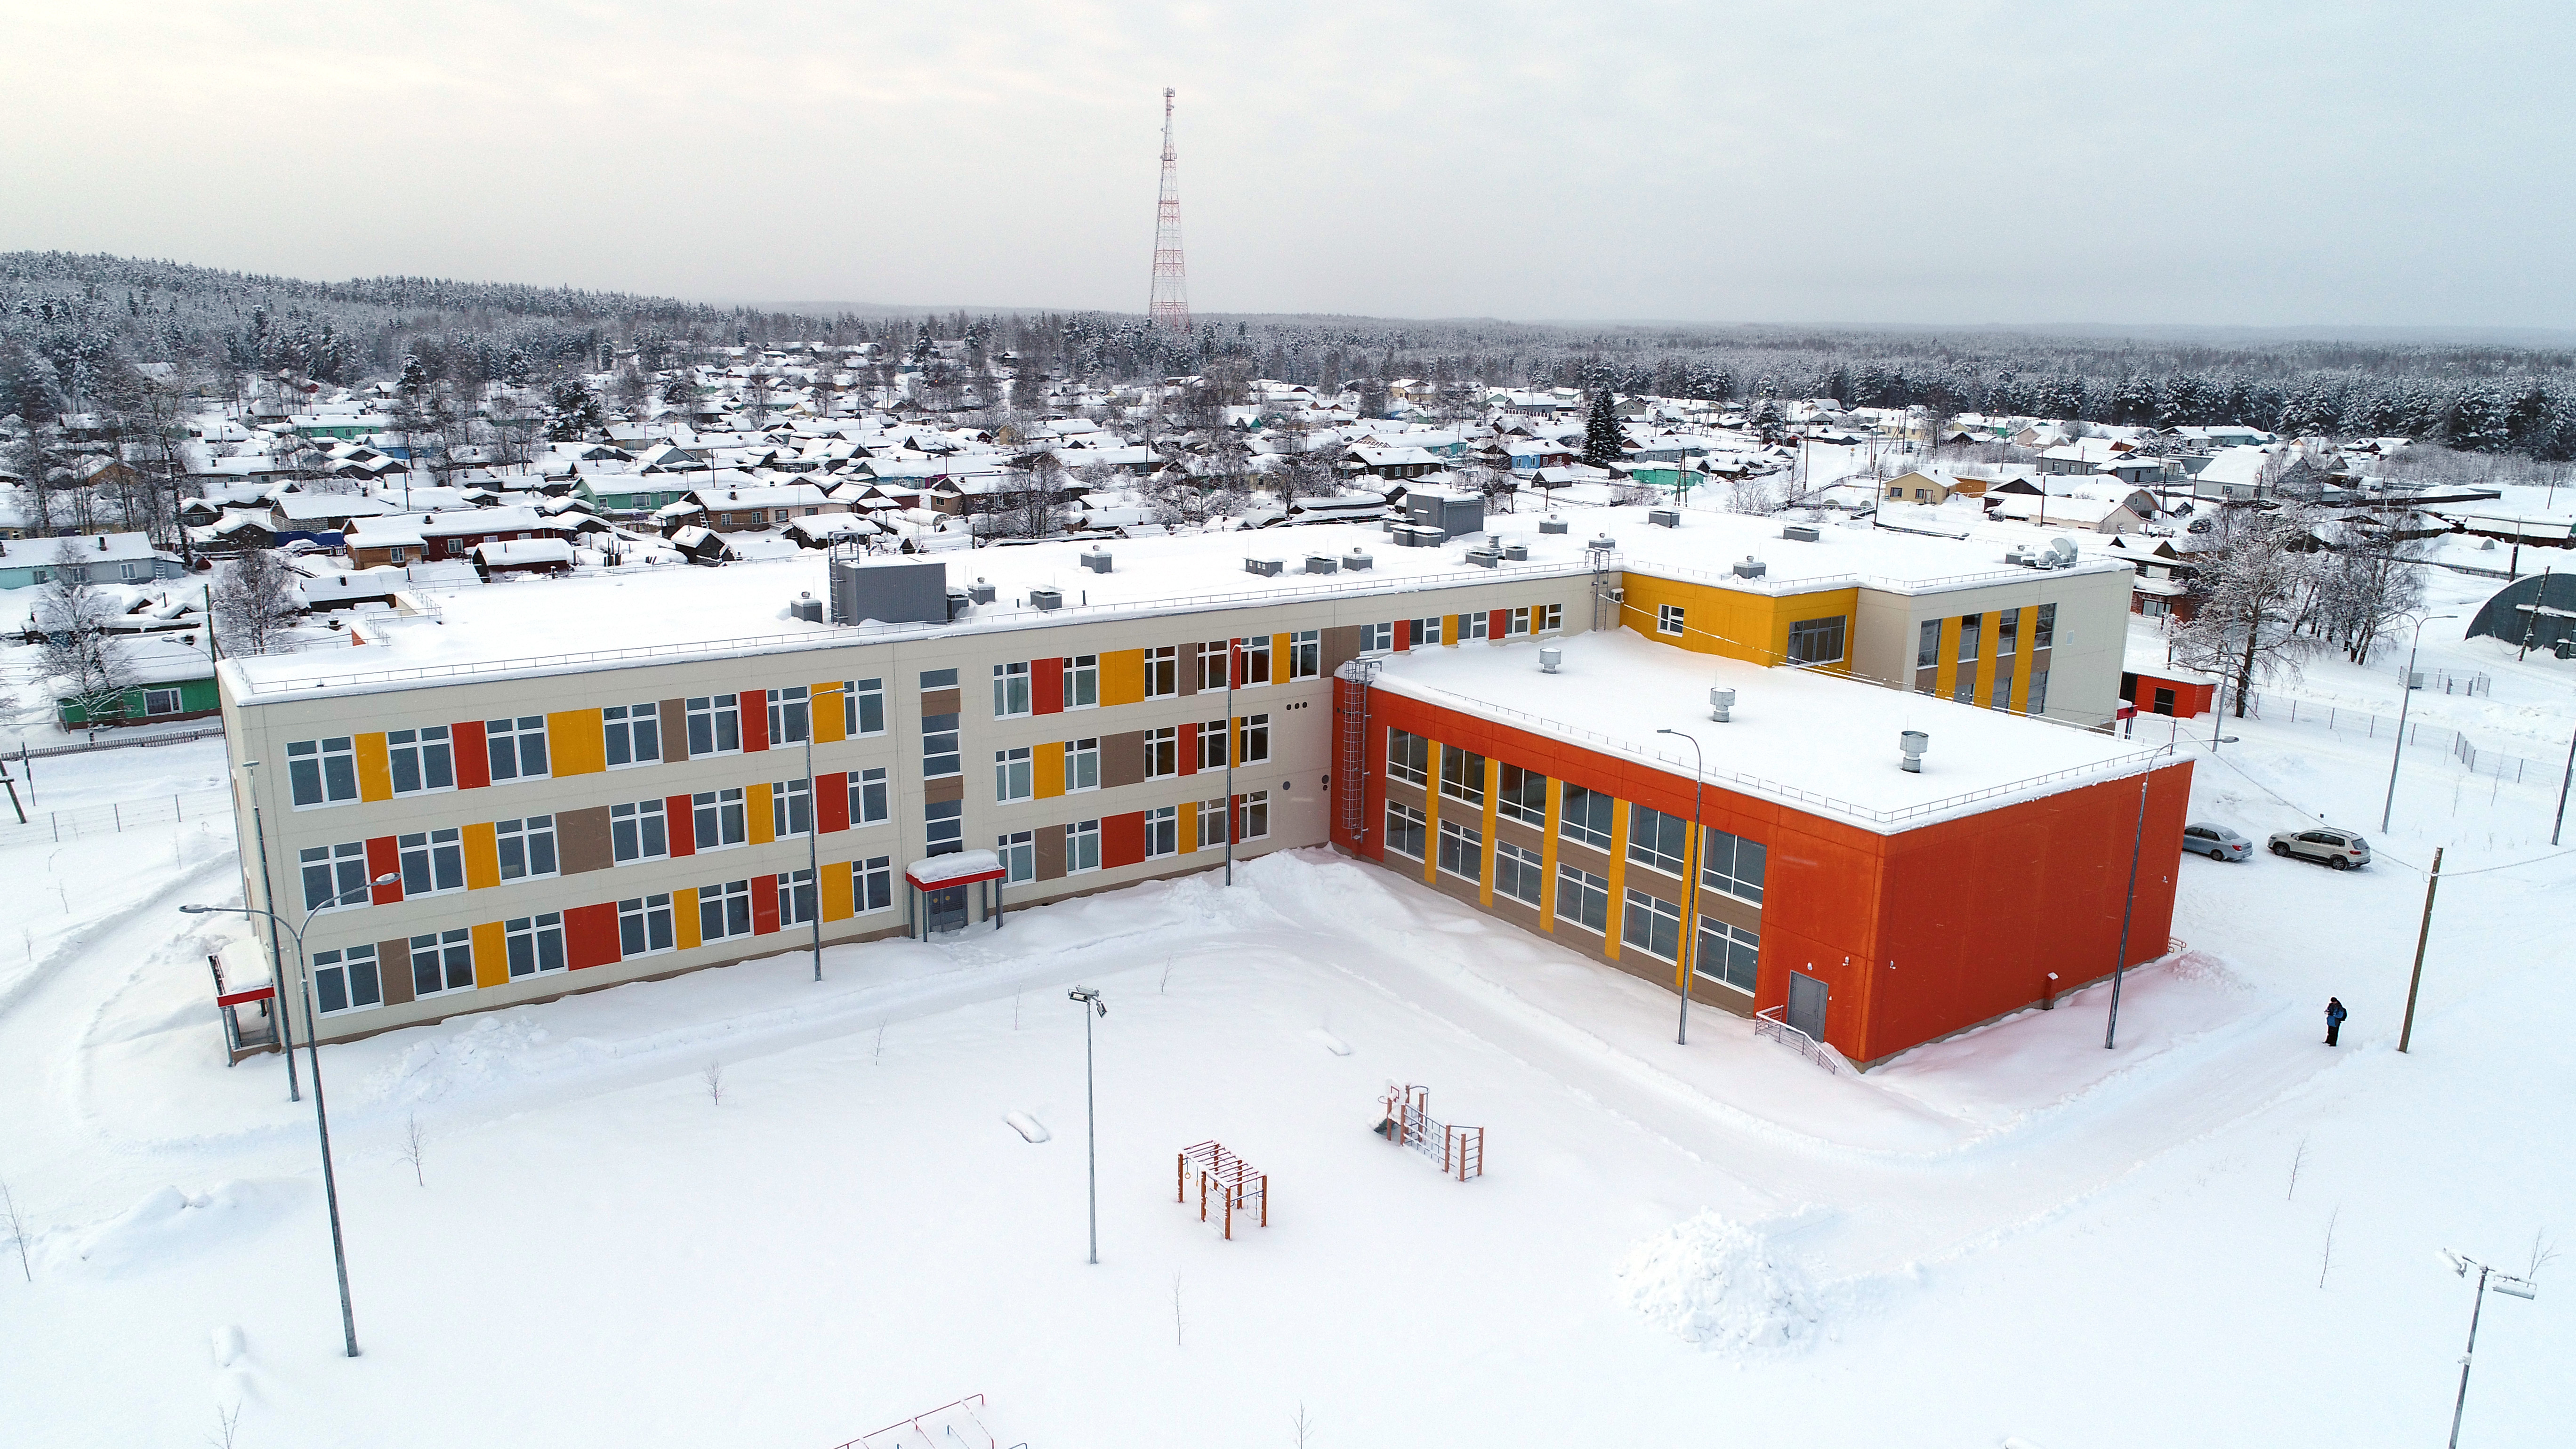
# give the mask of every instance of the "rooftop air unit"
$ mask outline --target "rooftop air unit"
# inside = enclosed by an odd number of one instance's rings
[[[1332,556],[1321,554],[1308,554],[1304,561],[1304,572],[1310,575],[1332,574],[1338,571],[1338,561]]]
[[[1767,564],[1755,557],[1749,555],[1732,566],[1732,571],[1735,576],[1748,579],[1759,579],[1767,576]]]
[[[1113,557],[1106,549],[1094,548],[1080,554],[1080,561],[1083,567],[1098,574],[1110,574],[1113,570]]]
[[[975,604],[988,605],[994,603],[996,596],[996,587],[983,578],[979,577],[968,589],[970,601]]]
[[[1278,577],[1284,570],[1284,561],[1276,559],[1246,557],[1244,564],[1245,572],[1264,577]]]
[[[1062,607],[1062,593],[1058,588],[1032,588],[1027,598],[1031,606],[1042,611],[1053,611]]]
[[[889,623],[948,622],[953,619],[943,561],[890,559],[870,561],[835,556],[830,563],[830,617],[835,624],[852,625],[870,619]]]
[[[1529,557],[1528,547],[1525,543],[1515,542],[1502,547],[1502,556],[1506,561],[1525,562]]]
[[[1548,645],[1541,648],[1538,655],[1541,670],[1545,673],[1555,674],[1560,671],[1562,659],[1562,647],[1554,645]]]
[[[1712,687],[1708,693],[1712,722],[1731,722],[1731,710],[1735,700],[1735,692],[1732,688]]]
[[[1601,551],[1614,551],[1617,547],[1615,539],[1606,534],[1600,534],[1589,540],[1586,546],[1588,550]]]
[[[823,621],[823,603],[808,594],[802,594],[790,603],[790,615],[799,621],[819,623]]]
[[[1905,730],[1900,733],[1901,768],[1907,772],[1920,773],[1922,757],[1928,748],[1928,733],[1917,730]]]
[[[1373,566],[1373,556],[1355,548],[1341,560],[1341,568],[1354,572],[1371,570]]]
[[[1812,543],[1819,541],[1819,530],[1811,525],[1788,525],[1783,528],[1781,537],[1786,540],[1808,542]]]
[[[1565,534],[1569,532],[1569,525],[1564,519],[1556,517],[1550,517],[1539,522],[1538,531],[1542,534]]]
[[[1678,528],[1680,524],[1680,514],[1677,509],[1665,508],[1654,508],[1647,511],[1647,522],[1652,526],[1667,528]]]

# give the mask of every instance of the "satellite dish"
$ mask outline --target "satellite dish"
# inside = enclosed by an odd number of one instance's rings
[[[2076,546],[2071,540],[2061,536],[2051,541],[2047,547],[2046,554],[2049,567],[2057,568],[2071,567],[2077,561],[2078,553]]]

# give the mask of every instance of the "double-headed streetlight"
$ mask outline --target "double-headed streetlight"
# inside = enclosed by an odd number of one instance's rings
[[[1678,953],[1681,965],[1680,1012],[1677,1030],[1677,1044],[1686,1045],[1689,996],[1693,975],[1696,940],[1696,909],[1700,882],[1697,878],[1698,854],[1705,847],[1701,820],[1704,757],[1700,743],[1695,736],[1665,727],[1656,733],[1681,738],[1692,744],[1695,759],[1694,788],[1693,839],[1685,854],[1685,865],[1690,877],[1685,882],[1682,927],[1683,936]]]
[[[359,1357],[330,1143],[303,931],[320,912],[368,894],[374,886],[397,884],[401,875],[389,871],[364,885],[339,893],[311,907],[299,925],[289,926],[272,911],[256,908],[187,904],[178,908],[186,914],[229,913],[266,918],[274,928],[287,930],[297,946],[297,989],[306,1018],[307,1046],[330,1227],[343,1323],[346,1357]]]
[[[2389,830],[2393,809],[2393,799],[2404,746],[2407,716],[2415,686],[2415,665],[2424,625],[2437,620],[2456,619],[2457,615],[2439,615],[2419,619],[2416,623],[2405,672],[2402,679],[2401,713],[2392,754],[2391,770],[2380,829],[2383,835]]]
[[[1106,1005],[1097,989],[1078,986],[1069,992],[1068,998],[1084,1008],[1086,1055],[1086,1123],[1090,1235],[1088,1263],[1097,1265],[1096,1107],[1093,1086],[1092,1024],[1095,1016],[1105,1018]]]
[[[2485,1292],[2491,1287],[2497,1292],[2529,1300],[2536,1299],[2536,1285],[2527,1278],[2507,1274],[2444,1248],[2440,1253],[2444,1262],[2456,1275],[2465,1277],[2472,1268],[2477,1271],[2478,1283],[2466,1348],[2460,1361],[2462,1371],[2449,1443],[2452,1449],[2457,1449],[2476,1335]]]

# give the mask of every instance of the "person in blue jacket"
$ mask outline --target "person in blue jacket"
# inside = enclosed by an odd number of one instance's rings
[[[2330,996],[2325,1012],[2327,1026],[2325,1044],[2331,1046],[2337,1045],[2341,1026],[2348,1016],[2348,1012],[2339,999]]]

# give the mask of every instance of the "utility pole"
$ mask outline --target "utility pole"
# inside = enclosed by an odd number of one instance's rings
[[[2126,963],[2127,941],[2133,917],[2136,884],[2143,840],[2143,822],[2153,770],[2151,766],[2142,773],[2140,795],[2127,893],[2119,936],[2115,949],[2115,965],[2104,1049],[2115,1049],[2117,1018]]]
[[[2568,762],[2562,777],[2562,788],[2553,825],[2551,843],[2554,847],[2559,845],[2571,782],[2576,782],[2576,737],[2572,735]]]
[[[2418,939],[2410,980],[2398,1049],[2402,1054],[2409,1051],[2425,954],[2429,937],[2429,928],[2445,849],[2437,847],[2429,874]]]

